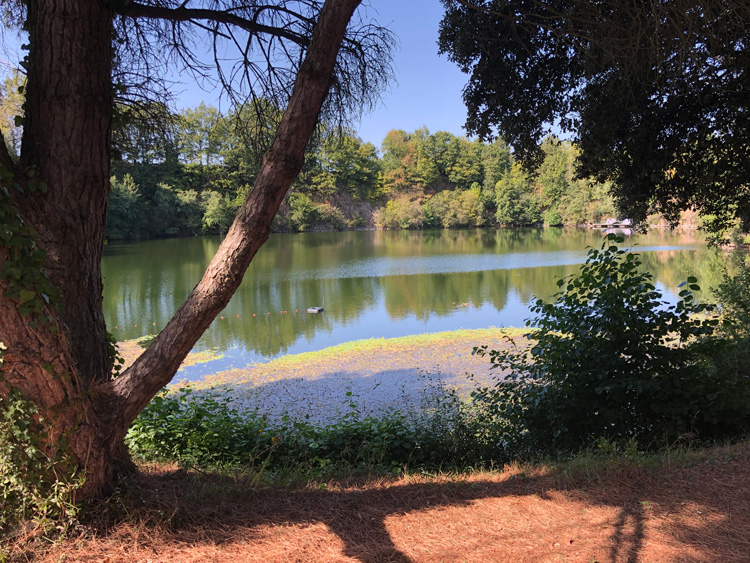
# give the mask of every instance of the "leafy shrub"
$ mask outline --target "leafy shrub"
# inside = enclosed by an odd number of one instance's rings
[[[563,224],[563,219],[556,207],[555,208],[551,208],[545,211],[543,215],[543,221],[545,225],[555,226]]]
[[[254,466],[263,470],[301,469],[305,471],[361,469],[398,470],[404,467],[460,466],[477,463],[492,457],[483,444],[469,406],[448,393],[418,418],[395,411],[375,417],[360,418],[355,410],[330,424],[317,426],[305,421],[287,419],[273,427],[253,412],[241,412],[231,407],[231,402],[214,391],[196,392],[184,387],[176,393],[159,394],[139,416],[129,430],[126,441],[134,457],[144,460],[170,460],[189,465],[208,466]]]
[[[342,230],[347,227],[347,221],[342,211],[337,207],[328,203],[320,203],[315,206],[318,219],[318,224],[328,229]]]
[[[43,437],[49,435],[49,430],[34,404],[23,399],[18,392],[11,391],[6,397],[0,396],[0,536],[13,532],[14,528],[29,522],[45,533],[55,529],[63,530],[76,520],[75,492],[83,483],[83,479],[75,475],[75,463],[71,456],[62,451],[48,452],[49,446],[43,443]],[[0,369],[2,366],[2,354],[0,349]]]
[[[736,252],[733,257],[734,273],[725,272],[722,281],[714,291],[720,301],[723,321],[722,332],[729,343],[714,359],[716,370],[724,375],[727,393],[732,392],[733,399],[728,406],[730,416],[739,424],[744,424],[746,429],[750,424],[750,371],[750,265],[747,254],[743,252]]]
[[[187,191],[175,188],[164,182],[157,184],[152,197],[152,204],[149,208],[147,223],[150,234],[158,236],[191,235],[196,234],[201,225],[204,209],[203,205],[199,199],[196,191],[192,190]]]
[[[169,460],[198,465],[251,464],[260,456],[273,448],[276,440],[261,418],[243,416],[235,409],[230,406],[230,401],[213,392],[205,392],[194,398],[190,387],[183,387],[176,393],[168,394],[164,391],[155,397],[132,424],[126,436],[126,442],[132,455],[138,459],[151,460]]]
[[[131,176],[127,173],[121,181],[113,176],[111,180],[111,190],[108,200],[106,223],[106,235],[108,239],[118,240],[123,239],[134,239],[140,237],[143,225],[143,217],[145,209],[141,199],[140,189]]]
[[[289,211],[286,217],[286,228],[293,231],[302,232],[317,228],[342,230],[347,227],[347,219],[339,208],[328,202],[319,203],[315,202],[307,195],[303,193],[292,193],[288,199]]]
[[[205,190],[202,195],[203,205],[205,209],[201,221],[202,228],[205,233],[222,234],[227,233],[231,225],[240,206],[241,202],[233,201],[226,195],[222,195],[215,191],[211,190]]]
[[[318,220],[317,211],[316,206],[307,195],[300,193],[294,193],[289,196],[288,202],[290,211],[287,217],[288,228],[294,231],[305,231],[309,229],[312,224]]]
[[[361,420],[355,417],[345,417],[333,424],[317,427],[305,422],[295,421],[287,432],[285,441],[279,455],[286,458],[287,464],[297,464],[301,462],[309,467],[391,467],[402,467],[413,463],[418,465],[422,457],[420,434],[404,415],[396,412],[379,417],[368,417]]]
[[[750,264],[748,264],[748,256],[742,251],[733,256],[735,271],[733,275],[725,271],[722,281],[714,291],[721,302],[722,313],[725,319],[731,323],[734,329],[745,335],[750,334]]]
[[[368,226],[364,218],[360,212],[355,212],[350,219],[346,221],[346,225],[348,228],[355,229],[362,228]]]
[[[499,461],[506,461],[510,459],[509,453],[497,439],[498,434],[485,425],[487,418],[482,410],[474,403],[458,396],[455,390],[440,386],[429,404],[423,405],[423,411],[417,423],[421,436],[422,447],[425,454],[421,464],[426,467],[454,467],[459,468],[491,465]]]
[[[425,222],[430,226],[439,226],[445,228],[468,227],[481,226],[484,222],[484,205],[481,199],[481,189],[477,183],[475,186],[467,190],[446,190],[436,193],[425,205],[425,217],[429,216],[431,220]]]
[[[652,283],[652,275],[639,270],[640,256],[611,244],[623,241],[610,234],[599,249],[590,249],[579,274],[558,281],[559,290],[551,304],[538,299],[531,309],[537,316],[526,322],[534,328],[529,346],[500,351],[477,348],[474,353],[489,356],[492,366],[508,373],[493,386],[476,392],[475,400],[486,408],[485,425],[496,429],[508,447],[533,453],[574,450],[603,438],[618,441],[637,439],[641,443],[672,440],[689,431],[705,434],[738,430],[729,413],[741,407],[733,389],[711,360],[727,342],[711,337],[719,322],[711,313],[713,307],[696,302],[692,292],[699,289],[695,278],[688,278],[677,305],[667,306]]]

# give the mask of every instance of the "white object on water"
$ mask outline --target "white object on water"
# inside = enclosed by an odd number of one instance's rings
[[[315,313],[313,314],[321,313],[324,311],[323,307],[310,307],[307,309],[307,313]]]

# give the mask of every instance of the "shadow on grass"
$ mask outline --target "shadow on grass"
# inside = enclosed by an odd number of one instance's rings
[[[338,557],[363,563],[464,560],[477,561],[536,561],[549,560],[613,562],[664,561],[747,561],[750,545],[746,532],[750,525],[750,442],[728,448],[719,448],[699,461],[669,469],[608,468],[570,482],[559,471],[547,475],[501,474],[480,474],[463,479],[428,479],[332,484],[323,489],[252,489],[240,479],[217,475],[180,472],[143,474],[122,500],[134,529],[154,531],[157,552],[177,552],[186,546],[205,545],[232,547],[243,543],[250,554],[268,548],[269,542],[289,542],[285,556],[268,552],[265,560],[323,561],[334,560],[316,550],[332,540],[316,540],[322,544],[311,548],[309,538],[296,547],[285,533],[322,524],[342,541]],[[102,516],[100,529],[103,539],[121,526]],[[217,561],[241,561],[225,552]]]

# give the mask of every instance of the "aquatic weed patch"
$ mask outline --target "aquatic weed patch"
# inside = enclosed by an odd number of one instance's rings
[[[132,364],[148,346],[157,335],[147,335],[136,339],[118,342],[116,346],[120,355],[124,359],[123,370]],[[191,366],[200,363],[205,363],[216,360],[221,359],[224,355],[218,351],[213,349],[199,352],[190,352],[182,363],[180,368]]]
[[[352,402],[357,405],[361,417],[376,416],[395,410],[406,412],[419,411],[425,399],[433,398],[440,388],[450,388],[462,396],[468,396],[477,385],[490,382],[493,377],[488,363],[471,354],[473,347],[480,343],[498,347],[522,336],[523,329],[494,329],[463,330],[390,339],[374,339],[351,342],[314,352],[282,357],[263,364],[254,364],[212,374],[191,385],[197,390],[213,388],[233,398],[241,409],[258,411],[277,421],[284,416],[320,423],[329,423],[349,413]]]

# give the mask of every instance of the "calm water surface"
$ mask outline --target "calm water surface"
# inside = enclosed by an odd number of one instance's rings
[[[269,360],[280,355],[321,349],[339,343],[371,337],[392,337],[465,328],[500,326],[521,326],[529,315],[528,302],[535,296],[547,298],[556,291],[555,279],[576,272],[585,259],[586,246],[600,246],[602,238],[596,230],[547,229],[540,230],[398,231],[372,231],[273,235],[256,256],[235,296],[197,344],[195,350],[217,349],[226,356],[222,368]],[[105,280],[104,309],[109,329],[121,341],[159,332],[198,281],[221,241],[216,236],[109,245],[104,249],[103,272]],[[697,275],[704,288],[718,283],[720,258],[707,249],[699,235],[657,232],[629,237],[625,243],[642,253],[645,267],[655,275],[658,287],[673,301],[677,285],[689,275]],[[319,315],[305,313],[309,306],[324,306],[325,312]]]

